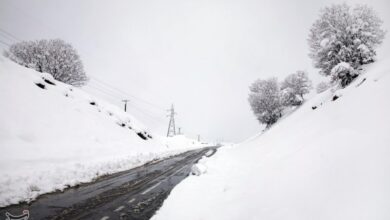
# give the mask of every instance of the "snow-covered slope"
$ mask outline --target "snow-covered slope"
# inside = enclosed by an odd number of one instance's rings
[[[221,148],[214,157],[200,161],[209,169],[202,176],[191,176],[176,187],[153,219],[211,219],[215,220],[222,219],[266,219],[295,220],[364,219],[390,219],[390,75],[389,58],[370,66],[365,74],[361,76],[348,88],[335,92],[340,97],[332,102],[333,94],[330,90],[311,99],[293,113],[286,117],[268,131],[257,137],[239,145]],[[318,107],[313,111],[313,105]]]
[[[18,65],[0,56],[0,153],[0,207],[21,201],[34,199],[40,194],[60,189],[83,182],[91,181],[98,176],[131,168],[142,164],[148,161],[174,154],[192,147],[200,146],[198,142],[193,143],[178,141],[151,134],[134,118],[117,107],[104,102],[87,94],[81,90],[54,80],[50,75],[37,72]]]

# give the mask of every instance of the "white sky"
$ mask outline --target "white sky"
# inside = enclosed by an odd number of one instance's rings
[[[165,135],[168,123],[165,111],[173,102],[178,113],[176,123],[189,136],[194,138],[198,134],[208,140],[241,141],[257,133],[261,128],[253,115],[247,101],[248,87],[255,79],[276,76],[281,79],[288,74],[300,69],[307,70],[315,83],[321,80],[308,57],[307,39],[310,27],[318,15],[320,8],[335,3],[340,3],[345,1],[323,0],[270,1],[252,0],[164,0],[117,1],[77,0],[0,0],[0,28],[23,40],[31,40],[45,38],[61,38],[70,43],[78,50],[84,63],[86,72],[92,79],[86,90],[115,104],[122,106],[121,99],[128,98],[132,100],[128,110],[154,131]],[[346,3],[363,3],[373,6],[385,22],[385,29],[389,30],[390,14],[390,0],[353,0]],[[103,88],[99,80],[107,83],[131,95],[127,97],[123,94]],[[0,33],[0,40],[9,43],[15,42]],[[382,49],[378,56],[388,53],[388,49]],[[386,38],[384,48],[390,48]],[[153,103],[152,106],[138,99]]]

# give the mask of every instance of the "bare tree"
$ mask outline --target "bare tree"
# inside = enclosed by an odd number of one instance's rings
[[[5,55],[18,64],[34,69],[40,72],[45,72],[51,74],[55,79],[68,84],[76,86],[81,86],[85,84],[88,79],[84,71],[82,61],[74,48],[69,44],[60,39],[54,39],[52,40],[25,41],[14,44],[10,46],[9,50],[5,52]]]
[[[259,122],[266,125],[268,127],[275,123],[281,116],[282,108],[280,97],[280,90],[279,85],[276,78],[271,78],[266,80],[258,80],[253,83],[250,87],[250,93],[248,99],[251,107]]]
[[[352,8],[346,4],[339,4],[327,7],[322,10],[319,19],[315,21],[311,29],[308,41],[310,48],[310,52],[309,56],[313,59],[315,67],[321,69],[320,73],[327,76],[333,72],[334,77],[331,79],[337,81],[342,81],[344,86],[348,85],[359,73],[358,71],[361,66],[375,61],[375,48],[382,43],[386,32],[381,28],[382,24],[382,20],[377,16],[373,9],[365,5],[358,5]],[[340,63],[347,63],[352,69],[357,71],[354,74],[346,73],[346,69],[341,69],[345,72],[341,75],[331,70]]]

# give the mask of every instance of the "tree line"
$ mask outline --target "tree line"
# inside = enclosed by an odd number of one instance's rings
[[[317,93],[321,93],[330,87],[335,86],[341,88],[348,86],[354,79],[362,73],[362,66],[371,63],[375,61],[377,46],[381,44],[385,36],[385,32],[381,27],[383,22],[376,14],[374,10],[366,5],[358,5],[352,7],[344,3],[332,5],[321,10],[319,18],[314,22],[311,28],[308,40],[308,44],[310,49],[309,57],[313,60],[314,67],[318,68],[320,74],[329,78],[329,83],[323,82],[319,83],[316,88]],[[265,124],[267,128],[274,124],[283,115],[283,111],[288,107],[301,105],[304,101],[304,95],[308,93],[312,87],[311,82],[308,78],[306,73],[302,71],[298,71],[288,76],[282,83],[278,83],[277,78],[261,79],[256,80],[249,88],[250,91],[248,101],[256,117],[261,124]]]

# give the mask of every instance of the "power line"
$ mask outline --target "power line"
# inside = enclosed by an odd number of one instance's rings
[[[123,91],[124,90],[121,90],[105,82],[94,77],[95,78],[91,78],[93,79],[99,83],[100,83],[120,93],[125,95],[130,96],[138,100],[155,107],[159,109],[163,109],[161,107],[157,106],[157,105],[143,99],[135,96]]]
[[[99,87],[98,85],[94,85],[88,84],[87,86],[88,88],[92,88],[103,93],[112,97],[116,99],[120,98],[119,99],[125,98],[124,97],[124,96],[113,93],[105,88]]]
[[[40,30],[44,30],[44,28],[45,28],[51,32],[55,33],[56,35],[59,33],[58,30],[55,30],[40,19],[34,16],[26,10],[25,10],[14,4],[13,3],[11,0],[10,3],[6,5],[14,9],[15,10],[19,11],[23,16],[24,17],[28,17],[31,19],[27,19],[32,23],[37,23],[40,25],[36,26],[42,29]],[[34,19],[35,21],[35,22],[33,21]]]
[[[13,42],[16,41],[21,41],[16,36],[1,28],[0,29],[0,34],[3,34],[1,35],[7,39],[4,39],[0,40],[0,43],[9,47],[10,47]],[[4,41],[4,40],[9,41],[10,39],[11,43],[11,44]]]
[[[98,88],[93,86],[90,85],[92,84],[88,84],[87,88],[92,88],[99,92],[103,93],[116,100],[122,99],[125,97],[121,95],[122,96],[117,96],[116,94],[109,92],[107,92],[107,88],[103,87]],[[156,113],[151,111],[147,109],[141,109],[145,112],[149,112],[151,116],[152,115],[156,115]],[[100,87],[98,86],[100,85],[96,84],[94,85]],[[132,103],[134,103],[133,101]]]
[[[136,110],[146,116],[154,122],[161,123],[161,124],[165,124],[165,121],[161,120],[163,119],[158,117],[159,116],[154,116],[153,113],[145,109],[138,107],[130,102],[131,107],[130,110],[132,109]],[[108,92],[96,87],[89,85],[88,84],[88,88],[92,88],[99,92],[103,93],[107,95],[115,100],[120,100],[121,98]]]
[[[89,85],[86,87],[90,88],[94,89],[94,90],[99,92],[108,96],[112,99],[115,100],[120,100],[124,97],[118,97],[117,95],[113,95],[113,94],[108,92],[96,87]]]
[[[142,109],[136,106],[132,106],[132,109],[138,110],[138,111],[147,116],[151,119],[155,120],[157,122],[158,120],[158,123],[163,123],[165,126],[165,121],[162,120],[162,118],[158,118],[148,113]]]
[[[154,107],[162,111],[164,111],[162,107],[159,106],[144,99],[138,97],[134,95],[127,93],[129,92],[124,92],[124,91],[117,88],[105,82],[94,77],[95,78],[90,78],[92,79],[106,87],[107,87],[112,90],[116,91],[116,92],[126,96],[129,96],[137,100]]]
[[[11,45],[7,43],[0,40],[0,44],[1,43],[7,46],[9,46]]]
[[[113,93],[121,96],[128,96],[128,94],[126,94],[118,89],[116,89],[116,88],[101,81],[97,81],[96,79],[92,78],[90,79],[93,79],[95,81],[95,85],[100,87],[101,88],[108,90]]]
[[[19,41],[23,41],[19,39],[19,38],[5,30],[1,28],[0,27],[0,32],[4,33],[3,34],[4,36],[4,34],[8,36],[14,40]]]
[[[103,93],[116,100],[124,99],[123,98],[123,96],[118,96],[112,93],[105,91],[105,88],[101,88],[95,87],[90,84],[86,87],[91,88],[92,88],[99,92]],[[151,114],[155,114],[155,113],[150,111],[146,109],[143,109],[141,110],[146,111],[150,113]],[[139,109],[141,109],[140,106]],[[132,103],[134,103],[133,101]]]
[[[14,41],[16,40],[8,36],[1,32],[0,33],[1,37],[3,37],[7,40],[12,42],[16,42]]]

